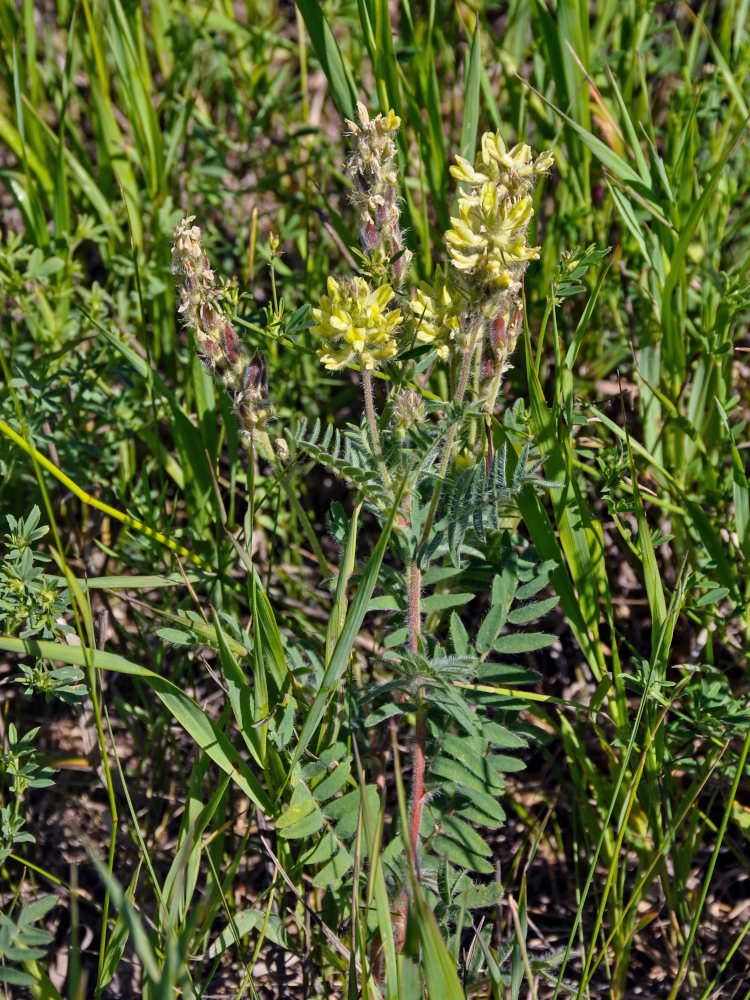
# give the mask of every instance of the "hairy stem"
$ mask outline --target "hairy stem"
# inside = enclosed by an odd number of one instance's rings
[[[411,799],[409,813],[409,836],[412,865],[417,865],[417,852],[424,802],[424,782],[426,755],[427,711],[423,701],[423,688],[419,690],[420,702],[416,716]]]
[[[410,653],[417,653],[420,628],[420,603],[421,573],[415,561],[409,565],[407,572],[407,583],[408,601],[407,612],[408,646]]]
[[[426,752],[427,710],[424,701],[424,689],[420,686],[418,693],[418,704],[416,718],[411,800],[409,814],[410,851],[412,863],[416,865],[419,834],[424,803],[424,783]],[[421,573],[416,563],[412,561],[407,572],[408,603],[407,608],[408,643],[410,652],[417,653],[421,626],[420,603]],[[447,435],[445,449],[422,537],[423,542],[429,535],[437,508],[441,485],[449,464],[457,426],[452,424]],[[476,325],[470,345],[465,352],[455,398],[458,403],[462,402],[465,394],[480,327]]]

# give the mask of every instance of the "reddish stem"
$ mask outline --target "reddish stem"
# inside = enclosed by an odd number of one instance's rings
[[[410,807],[409,828],[409,833],[411,856],[412,863],[417,867],[417,851],[424,801],[425,749],[426,745],[427,717],[426,708],[420,705],[417,711],[416,720],[412,783],[412,794]]]
[[[412,781],[412,790],[409,817],[411,861],[416,865],[418,844],[424,800],[424,784],[426,741],[426,710],[423,704],[423,690],[420,685],[417,695],[418,701],[415,732],[415,740]],[[420,605],[421,573],[416,563],[412,562],[408,568],[407,581],[408,595],[407,618],[409,651],[414,654],[418,653],[421,622]]]

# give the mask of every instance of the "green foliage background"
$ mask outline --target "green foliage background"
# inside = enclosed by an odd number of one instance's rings
[[[4,683],[0,981],[46,996],[108,995],[133,960],[143,968],[143,995],[204,994],[232,956],[242,966],[235,992],[252,993],[269,949],[311,960],[302,995],[463,996],[624,996],[644,974],[639,944],[657,942],[665,973],[653,996],[709,998],[747,967],[747,926],[735,921],[716,947],[706,900],[722,902],[722,878],[746,878],[750,509],[747,474],[749,3],[656,4],[642,0],[473,3],[301,2],[1,2],[0,7],[0,368],[0,506],[8,519],[0,591]],[[351,649],[404,622],[398,579],[386,549],[396,510],[360,516],[345,487],[320,465],[337,465],[324,428],[360,419],[356,380],[324,372],[316,360],[309,316],[331,274],[352,271],[353,228],[341,130],[356,101],[401,115],[401,195],[415,277],[428,278],[439,261],[456,194],[448,169],[456,152],[470,157],[484,129],[555,152],[555,174],[536,189],[534,239],[543,249],[525,276],[526,325],[494,433],[518,494],[505,520],[488,526],[488,560],[470,559],[462,577],[433,577],[427,608],[452,655],[483,656],[465,627],[514,624],[510,601],[520,580],[503,581],[501,546],[533,547],[522,599],[545,585],[542,630],[559,637],[554,650],[507,642],[508,674],[485,672],[504,692],[510,746],[530,765],[511,782],[485,775],[472,806],[493,786],[497,823],[510,811],[525,833],[497,879],[491,849],[465,817],[442,833],[444,866],[415,886],[415,871],[381,852],[380,801],[360,770],[351,720],[387,721],[387,691],[354,706]],[[281,482],[264,461],[253,468],[230,411],[177,322],[168,260],[173,225],[195,213],[216,271],[238,280],[226,290],[248,349],[266,352],[278,436],[287,435],[298,456]],[[107,828],[74,831],[85,848],[95,942],[84,956],[77,945],[83,902],[68,868],[32,841],[49,766],[66,775],[72,751],[55,742],[61,719],[83,719],[100,749],[85,747],[89,791],[107,809]],[[566,873],[566,925],[548,951],[526,945],[540,843]],[[48,893],[69,914],[68,973],[62,990],[49,977]],[[413,894],[404,950],[393,943],[393,886],[400,879]],[[466,477],[448,535],[456,564],[455,528],[483,535],[466,513],[479,487]],[[237,888],[251,855],[267,876],[247,904]],[[550,489],[520,489],[529,442]],[[158,801],[167,793],[180,799],[166,853]],[[278,831],[273,858],[260,847],[257,811]],[[364,975],[377,937],[386,974]],[[439,683],[440,648],[418,666]],[[390,787],[389,813],[407,808],[397,782]],[[269,233],[280,237],[271,287]],[[449,389],[438,372],[428,387],[441,400]],[[138,753],[101,755],[112,739]],[[456,773],[446,764],[432,802]],[[476,754],[487,752],[487,733],[474,733]],[[360,483],[350,450],[345,480]]]

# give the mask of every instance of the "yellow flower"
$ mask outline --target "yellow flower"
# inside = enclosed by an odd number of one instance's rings
[[[535,158],[532,149],[525,143],[519,143],[508,152],[499,131],[495,133],[484,133],[481,142],[481,150],[474,165],[460,156],[456,157],[456,165],[450,168],[451,174],[461,182],[477,185],[490,181],[507,187],[532,186],[535,177],[549,170],[553,162],[553,154],[549,149]]]
[[[536,177],[549,169],[553,161],[552,152],[546,151],[536,158],[530,146],[521,142],[508,151],[499,132],[482,135],[481,148],[474,164],[459,156],[451,170],[453,176],[470,188],[459,198],[459,216],[452,219],[452,228],[445,234],[453,265],[476,285],[491,285],[497,290],[506,288],[521,275],[528,261],[538,257],[538,249],[526,246],[527,229],[533,214],[531,192]]]
[[[397,353],[397,344],[394,336],[402,321],[400,310],[386,309],[394,294],[390,285],[385,284],[373,291],[363,278],[355,277],[347,281],[339,281],[329,276],[327,287],[329,294],[322,297],[320,308],[312,309],[316,322],[312,331],[328,343],[317,352],[326,369],[339,370],[349,364],[359,362],[364,369],[373,370],[378,364],[391,358]]]
[[[411,302],[411,308],[418,321],[417,338],[420,342],[436,345],[438,357],[444,361],[449,357],[454,343],[461,343],[462,329],[461,319],[462,307],[457,289],[449,287],[446,274],[442,268],[438,267],[435,272],[433,283],[422,282],[415,292],[415,297]]]
[[[527,228],[533,213],[531,196],[526,195],[514,201],[493,183],[487,181],[477,190],[459,199],[459,217],[450,219],[454,227],[445,234],[453,264],[459,270],[476,277],[481,281],[489,281],[500,287],[507,287],[513,279],[518,265],[538,257],[538,248],[525,246]]]

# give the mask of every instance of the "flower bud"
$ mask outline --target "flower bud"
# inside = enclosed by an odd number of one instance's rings
[[[420,394],[410,387],[395,389],[392,398],[391,423],[397,437],[401,439],[405,437],[409,427],[416,423],[421,422],[424,416],[424,402]]]
[[[227,358],[230,364],[235,364],[239,357],[239,344],[237,336],[228,320],[225,325],[224,334],[224,347]]]
[[[380,243],[380,235],[371,219],[367,219],[360,228],[360,238],[363,246],[366,251],[373,251]]]
[[[250,360],[245,369],[243,376],[243,388],[246,393],[259,397],[263,397],[267,391],[267,364],[264,356],[256,353]]]
[[[507,346],[507,329],[505,315],[499,312],[492,321],[490,327],[490,338],[493,348],[497,351],[503,351]]]

